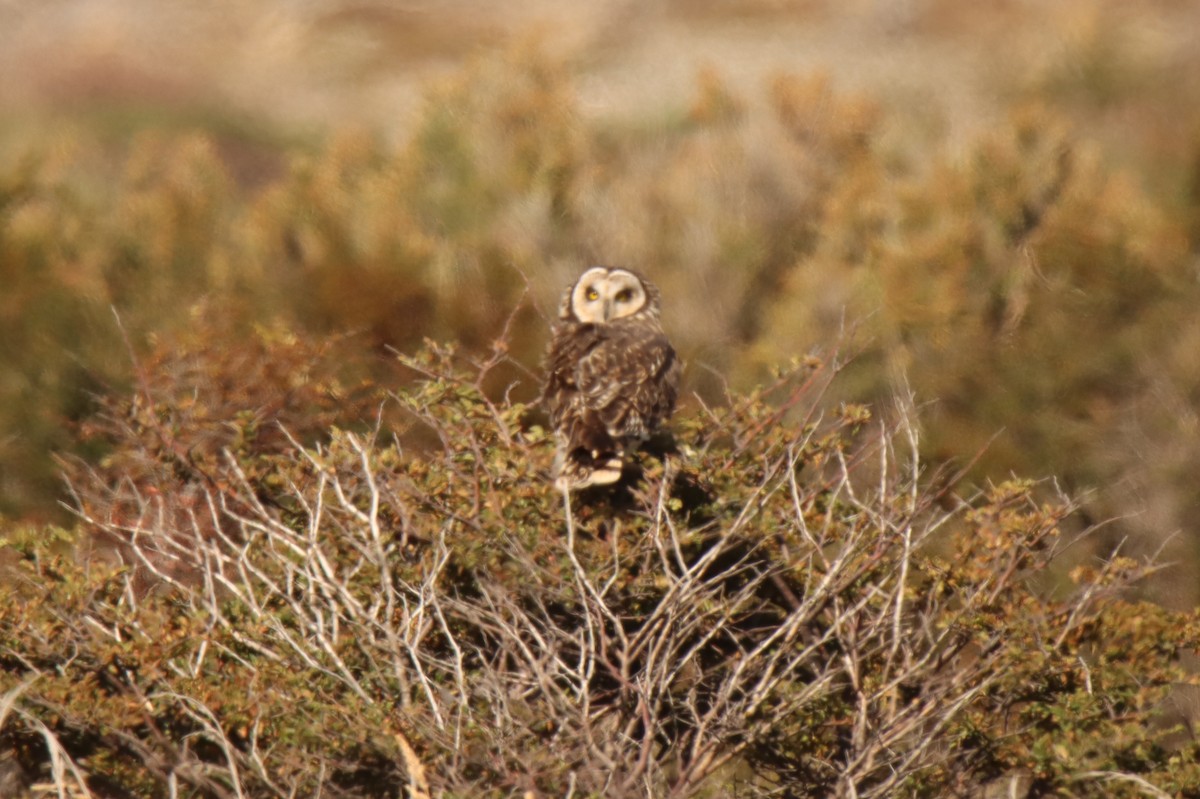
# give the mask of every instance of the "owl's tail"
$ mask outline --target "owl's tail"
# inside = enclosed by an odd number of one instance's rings
[[[624,465],[622,458],[612,451],[604,452],[588,449],[584,447],[578,447],[568,450],[560,447],[555,464],[555,488],[566,491],[577,490],[596,485],[609,485],[617,482],[621,478]]]

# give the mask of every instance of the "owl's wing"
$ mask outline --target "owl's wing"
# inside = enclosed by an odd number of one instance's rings
[[[580,400],[595,414],[613,437],[645,437],[673,412],[678,388],[679,363],[674,350],[662,332],[636,327],[628,330],[609,330],[607,335],[587,352],[579,361],[575,371]]]
[[[546,375],[541,400],[550,415],[552,423],[557,427],[561,425],[566,415],[578,412],[578,401],[579,389],[577,377],[578,365],[599,342],[599,337],[592,326],[562,326],[555,330],[545,361]]]

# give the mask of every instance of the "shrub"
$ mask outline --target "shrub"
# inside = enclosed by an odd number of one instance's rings
[[[1171,204],[1105,163],[1100,150],[1053,111],[1022,105],[992,128],[961,142],[903,134],[906,112],[871,96],[840,91],[827,76],[777,76],[761,91],[741,96],[708,70],[695,94],[654,117],[614,121],[582,113],[568,66],[533,49],[480,60],[430,91],[410,134],[393,145],[370,133],[342,131],[311,143],[255,143],[270,167],[253,181],[238,183],[230,131],[178,134],[151,131],[105,148],[89,133],[47,142],[26,158],[0,162],[0,360],[0,511],[49,514],[58,486],[49,452],[80,451],[71,431],[90,411],[89,396],[127,386],[133,368],[108,306],[116,305],[138,354],[191,326],[196,306],[227,318],[229,332],[282,323],[308,337],[357,335],[335,355],[359,364],[390,347],[410,352],[429,336],[484,351],[503,327],[515,363],[536,363],[559,291],[588,262],[625,263],[649,271],[667,296],[666,322],[689,370],[689,385],[709,402],[764,380],[771,365],[800,356],[844,329],[859,329],[864,353],[837,387],[848,401],[875,402],[890,396],[900,374],[931,407],[923,445],[931,461],[969,459],[994,438],[975,474],[1055,474],[1073,493],[1101,487],[1088,509],[1094,516],[1127,518],[1146,505],[1173,510],[1136,537],[1157,549],[1165,531],[1186,528],[1196,496],[1187,468],[1196,455],[1175,452],[1177,412],[1163,410],[1162,392],[1187,396],[1199,373],[1185,341],[1197,295],[1186,232]],[[503,363],[487,386],[493,399],[522,371]],[[1147,452],[1147,462],[1131,464],[1128,452]],[[1114,540],[1138,527],[1125,520]]]
[[[9,529],[0,611],[2,747],[27,781],[102,797],[431,796],[973,796],[1001,785],[1007,795],[1139,796],[1200,791],[1195,744],[1178,740],[1164,707],[1175,685],[1188,679],[1179,661],[1200,642],[1198,618],[1128,599],[1126,591],[1152,567],[1123,557],[1084,564],[1065,583],[1050,576],[1075,539],[1063,540],[1070,503],[1039,503],[1030,484],[1013,480],[961,498],[945,479],[923,480],[915,430],[906,422],[885,428],[860,405],[818,410],[832,369],[806,361],[767,387],[676,422],[676,455],[643,455],[627,484],[563,499],[546,480],[554,448],[528,407],[490,401],[480,389],[488,369],[466,368],[449,350],[430,348],[405,363],[425,377],[393,395],[394,406],[438,446],[332,429],[324,443],[214,450],[205,480],[190,479],[172,493],[154,492],[114,471],[93,477],[132,511],[106,518],[87,511],[73,531]],[[167,467],[173,455],[134,434],[121,445]],[[84,546],[97,534],[126,542],[121,550]]]

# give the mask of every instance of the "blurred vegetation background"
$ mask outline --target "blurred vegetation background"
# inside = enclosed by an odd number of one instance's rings
[[[61,458],[111,458],[92,429],[101,397],[154,383],[145,370],[214,371],[198,384],[225,392],[212,431],[248,416],[264,426],[284,408],[330,414],[339,402],[371,412],[354,385],[404,378],[392,355],[432,337],[486,355],[499,337],[530,373],[496,371],[494,391],[532,399],[547,325],[562,287],[588,263],[624,263],[645,271],[665,290],[667,326],[687,363],[686,387],[708,403],[761,381],[775,367],[819,350],[854,354],[833,398],[887,403],[910,390],[921,406],[929,458],[972,467],[975,480],[1054,476],[1095,521],[1113,518],[1106,546],[1172,560],[1152,592],[1177,608],[1196,603],[1200,536],[1200,6],[1185,0],[960,3],[949,0],[609,0],[578,9],[568,4],[335,0],[145,4],[108,1],[0,4],[0,515],[47,519],[59,513]],[[319,352],[320,376],[297,366],[260,379],[237,354],[286,340],[292,352]],[[310,384],[322,386],[322,399],[289,406]]]

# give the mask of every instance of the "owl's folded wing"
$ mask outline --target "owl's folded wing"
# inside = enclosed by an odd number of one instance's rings
[[[662,332],[646,333],[635,328],[609,337],[589,351],[578,363],[575,373],[580,402],[599,416],[612,436],[644,438],[673,411],[677,392],[679,367],[675,352]]]

